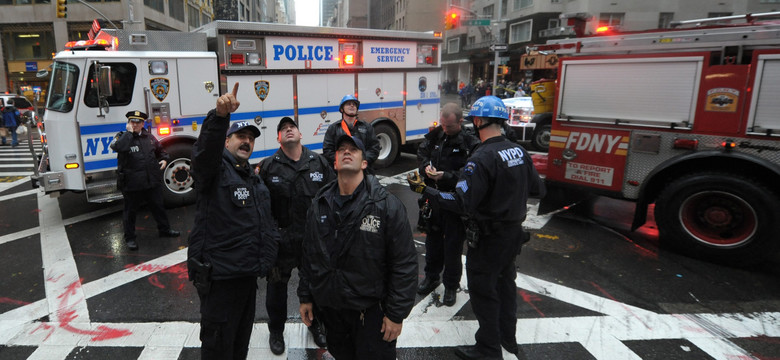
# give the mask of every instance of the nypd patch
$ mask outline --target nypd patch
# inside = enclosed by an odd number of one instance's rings
[[[474,162],[470,161],[465,165],[463,170],[466,175],[471,175],[473,174],[476,167],[476,165]]]

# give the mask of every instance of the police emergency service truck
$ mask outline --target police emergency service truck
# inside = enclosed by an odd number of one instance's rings
[[[281,117],[288,116],[297,120],[305,146],[313,150],[321,149],[323,137],[328,126],[341,118],[338,108],[340,98],[353,93],[361,102],[359,117],[373,125],[382,147],[376,167],[386,166],[394,161],[402,144],[421,139],[439,115],[440,34],[418,32],[298,26],[280,24],[216,21],[188,33],[144,31],[102,30],[90,41],[71,42],[54,59],[43,121],[44,154],[35,154],[41,160],[31,181],[49,194],[71,191],[85,192],[90,202],[106,202],[121,197],[115,186],[116,155],[109,147],[116,133],[125,129],[126,111],[141,110],[149,114],[148,127],[172,157],[164,172],[166,206],[174,206],[194,202],[193,179],[190,173],[191,149],[207,112],[214,107],[216,98],[230,89],[236,81],[241,85],[238,97],[242,107],[230,117],[232,121],[250,120],[263,132],[257,140],[251,162],[256,162],[279,149],[275,127]]]

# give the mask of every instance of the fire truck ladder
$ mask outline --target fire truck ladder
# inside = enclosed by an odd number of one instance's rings
[[[754,23],[755,19],[780,18],[780,12],[763,13],[681,21],[671,24],[676,27],[686,25],[703,26],[698,28],[661,29],[652,31],[580,38],[550,40],[547,44],[529,48],[529,50],[537,50],[541,52],[553,52],[559,54],[568,54],[641,53],[695,51],[719,51],[731,46],[737,48],[740,56],[743,48],[775,47],[780,45],[780,22]],[[724,23],[742,20],[744,23],[726,24]],[[714,23],[718,25],[705,25]]]

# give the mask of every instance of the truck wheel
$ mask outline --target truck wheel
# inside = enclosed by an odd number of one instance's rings
[[[548,152],[551,133],[552,113],[542,113],[534,116],[531,122],[535,123],[535,128],[532,136],[531,143],[536,150]]]
[[[380,149],[378,157],[373,166],[374,169],[380,169],[391,165],[395,161],[400,149],[400,141],[396,132],[392,127],[386,124],[379,124],[375,126],[375,132],[380,145]]]
[[[661,244],[680,251],[689,256],[715,262],[740,266],[758,263],[768,256],[774,255],[780,246],[780,241],[776,241],[776,235],[780,230],[780,223],[776,217],[780,212],[780,198],[767,187],[754,179],[731,174],[711,172],[703,172],[682,177],[672,182],[665,188],[657,199],[654,213],[659,231]]]
[[[192,144],[178,143],[172,145],[166,149],[170,157],[170,161],[164,170],[163,178],[165,186],[163,193],[163,197],[164,203],[167,208],[172,208],[192,204],[195,202],[196,194],[193,188],[194,180],[191,173],[191,162]]]

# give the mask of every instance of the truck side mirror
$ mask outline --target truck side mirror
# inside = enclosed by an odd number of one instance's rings
[[[104,97],[108,97],[113,95],[113,86],[111,67],[109,66],[100,66],[98,70],[98,82],[99,92],[100,96]]]

